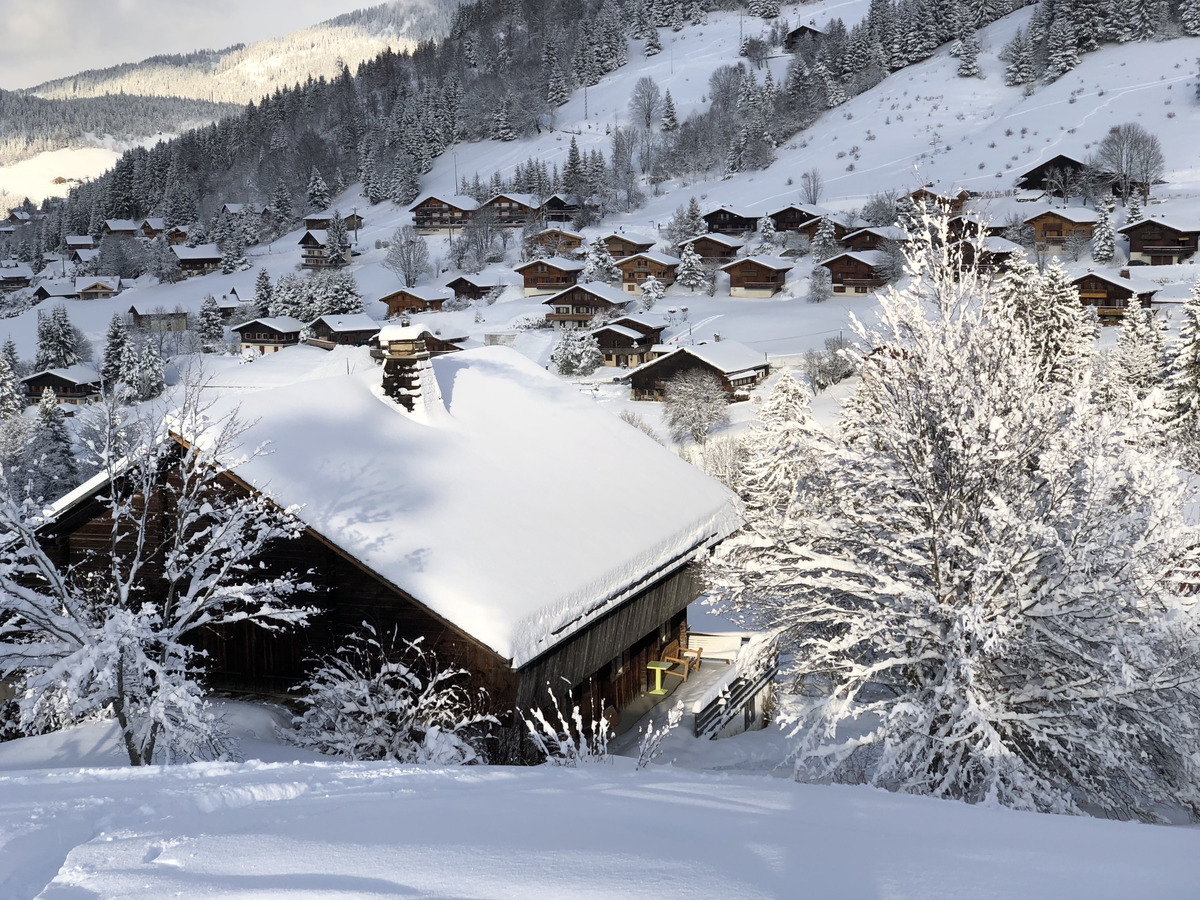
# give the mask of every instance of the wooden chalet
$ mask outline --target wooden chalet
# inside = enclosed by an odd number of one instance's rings
[[[99,255],[99,250],[94,248],[80,248],[70,252],[70,261],[77,265],[88,265],[95,261]]]
[[[13,260],[5,260],[0,265],[0,292],[9,292],[29,287],[34,276],[34,272],[28,264],[17,262]]]
[[[408,210],[413,214],[415,227],[423,233],[438,233],[449,230],[460,229],[468,222],[471,216],[479,207],[479,203],[471,197],[455,195],[430,195],[422,198]]]
[[[1095,307],[1102,323],[1118,323],[1131,303],[1137,302],[1144,308],[1149,308],[1155,291],[1136,284],[1124,275],[1105,272],[1092,271],[1073,280],[1073,284],[1079,292],[1080,300],[1083,305]]]
[[[31,214],[22,210],[12,210],[3,221],[14,227],[18,227],[22,225],[29,224],[32,220]]]
[[[636,367],[655,357],[655,348],[661,341],[665,325],[641,316],[623,316],[592,331],[603,353],[603,365],[618,367]]]
[[[724,262],[735,258],[738,251],[745,245],[743,240],[733,236],[716,233],[709,233],[686,239],[680,243],[680,247],[691,246],[700,258],[706,262]]]
[[[1023,221],[1034,229],[1034,239],[1036,243],[1057,247],[1063,246],[1069,238],[1075,236],[1087,239],[1092,237],[1099,215],[1094,209],[1080,207],[1049,208],[1030,216]]]
[[[732,297],[755,298],[767,298],[783,290],[788,272],[794,267],[791,261],[777,257],[755,255],[734,260],[719,267],[730,277],[730,293]]]
[[[72,251],[80,249],[91,249],[94,245],[94,238],[90,235],[67,235],[65,238],[65,245],[68,251]]]
[[[614,260],[620,260],[636,254],[650,251],[657,242],[653,240],[646,240],[615,232],[598,239],[603,243]]]
[[[328,210],[305,217],[304,222],[304,228],[311,230],[327,230],[333,219],[338,210]],[[342,218],[347,231],[357,231],[363,227],[363,217],[352,211],[351,213]]]
[[[998,226],[994,229],[984,226],[983,221],[973,215],[963,213],[949,218],[947,222],[947,235],[951,241],[956,241],[979,238],[993,233],[997,233],[1004,230],[1005,226]]]
[[[707,213],[702,216],[710,231],[727,234],[742,234],[756,231],[758,219],[762,217],[743,210],[736,210],[726,206],[722,206]]]
[[[136,220],[122,219],[109,219],[104,221],[102,228],[102,234],[108,236],[123,236],[134,237],[140,235],[142,222]]]
[[[908,198],[915,204],[919,205],[923,204],[928,208],[948,211],[952,216],[962,213],[965,205],[971,195],[966,189],[945,187],[932,184],[928,184],[914,190],[908,194]]]
[[[39,303],[48,299],[77,299],[78,295],[74,279],[48,279],[40,282],[33,294],[33,299]]]
[[[680,262],[678,258],[664,254],[649,252],[641,252],[616,262],[616,266],[622,272],[622,288],[626,293],[641,296],[641,285],[651,275],[666,287],[674,284],[676,271]]]
[[[367,346],[379,333],[382,326],[368,315],[363,312],[353,314],[329,315],[320,316],[308,324],[307,328],[311,336],[310,342],[320,346]]]
[[[1014,255],[1024,249],[1020,245],[1001,237],[988,236],[980,239],[976,238],[965,239],[954,242],[951,246],[958,254],[960,259],[967,265],[974,264],[980,272],[996,272],[1006,267]]]
[[[533,240],[536,245],[553,256],[565,256],[576,255],[582,249],[585,239],[583,235],[557,227],[549,227],[537,233]]]
[[[807,42],[815,43],[825,38],[825,33],[811,22],[807,25],[802,25],[789,31],[785,38],[784,47],[789,52],[794,52]]]
[[[153,304],[143,301],[132,304],[128,311],[136,327],[154,333],[180,333],[189,329],[189,319],[187,311],[178,307],[173,310],[168,310],[160,304]]]
[[[238,335],[242,352],[253,351],[263,355],[277,352],[285,347],[299,344],[301,331],[305,328],[304,323],[292,317],[280,316],[254,319],[231,327]]]
[[[176,225],[169,228],[165,231],[168,244],[173,245],[181,245],[187,242],[189,235],[189,227]]]
[[[235,218],[241,218],[247,216],[264,217],[268,216],[270,211],[268,207],[259,204],[243,203],[224,203],[222,207],[223,212]]]
[[[885,268],[889,263],[889,256],[882,251],[845,251],[819,264],[830,270],[833,294],[868,294],[887,284]]]
[[[832,215],[825,215],[815,217],[801,224],[795,229],[797,233],[807,238],[810,242],[814,240],[824,221],[828,219],[833,223],[834,236],[836,240],[840,241],[848,234],[858,229],[862,225],[848,225]]]
[[[668,381],[683,372],[697,369],[710,372],[717,376],[732,400],[746,400],[752,388],[769,376],[770,367],[765,355],[733,340],[676,348],[665,353],[631,371],[629,375],[633,400],[659,401],[663,399]]]
[[[344,250],[340,259],[335,259],[329,247],[328,231],[308,229],[298,242],[301,247],[301,267],[307,269],[322,269],[335,268],[350,262],[351,254],[349,247]]]
[[[815,219],[818,220],[834,214],[830,211],[812,204],[796,203],[768,212],[766,216],[772,219],[777,232],[789,232],[798,231],[803,226],[811,222]]]
[[[590,282],[569,286],[543,301],[544,305],[551,307],[551,311],[545,317],[555,330],[569,330],[589,327],[598,314],[614,314],[624,310],[630,301],[627,295],[604,282]]]
[[[543,220],[547,222],[568,222],[573,220],[579,212],[581,207],[577,198],[568,194],[556,193],[547,198],[543,203],[540,210]]]
[[[1129,262],[1154,266],[1177,264],[1195,255],[1200,234],[1200,222],[1167,219],[1154,217],[1145,219],[1124,226],[1117,230],[1129,239]]]
[[[379,302],[386,304],[387,318],[426,312],[440,312],[445,302],[454,296],[450,289],[430,286],[425,287],[403,288],[379,298]]]
[[[208,274],[221,268],[223,254],[214,242],[193,247],[182,245],[172,245],[171,250],[178,260],[181,271],[185,277]]]
[[[576,284],[584,266],[584,262],[558,257],[535,260],[515,266],[514,270],[523,277],[525,297],[557,292]]]
[[[453,291],[455,299],[460,301],[467,300],[473,301],[481,299],[491,291],[503,287],[501,283],[494,281],[485,275],[473,274],[465,274],[447,283],[446,287]]]
[[[65,368],[54,368],[41,371],[21,379],[28,395],[28,403],[33,404],[39,403],[46,388],[51,388],[60,404],[78,405],[89,402],[97,398],[100,393],[101,378],[99,372],[90,365],[78,364]]]
[[[91,300],[108,299],[119,293],[122,287],[121,279],[117,276],[82,276],[75,279],[73,284],[75,296],[81,300]]]
[[[294,508],[301,529],[296,539],[274,542],[252,561],[266,578],[296,573],[319,589],[296,599],[320,610],[307,627],[268,632],[240,622],[203,632],[207,683],[220,690],[257,693],[287,693],[311,672],[312,659],[331,652],[366,621],[379,633],[422,642],[444,668],[464,668],[470,692],[483,688],[507,738],[492,761],[519,761],[524,729],[514,711],[549,707],[548,682],[557,697],[570,691],[586,717],[616,719],[655,685],[649,663],[677,656],[687,644],[687,608],[702,592],[695,563],[742,524],[735,498],[726,488],[651,441],[629,440],[626,427],[579,392],[510,349],[492,347],[431,358],[427,328],[389,326],[380,335],[382,366],[374,383],[360,372],[321,379],[319,392],[303,381],[258,387],[219,396],[209,414],[221,417],[236,409],[248,425],[244,446],[271,445],[272,452],[226,461],[232,470],[219,478],[218,489],[239,497],[255,492],[276,506]],[[102,499],[109,486],[101,478],[57,503],[40,536],[46,553],[63,567],[80,561],[110,527]],[[614,491],[655,501],[630,520],[628,505],[614,502]],[[142,587],[153,598],[166,588],[150,570]],[[585,477],[580,476],[579,448],[590,448]],[[530,485],[570,487],[531,491]],[[455,385],[443,397],[438,383]],[[395,402],[379,403],[380,390]]]
[[[495,212],[497,224],[503,227],[523,227],[527,221],[537,215],[541,204],[533,194],[523,193],[500,193],[489,199],[481,205],[481,209],[489,209]]]
[[[894,226],[871,226],[850,232],[843,237],[840,241],[846,249],[859,252],[864,251],[884,249],[887,245],[904,243],[908,241],[908,236],[902,228]]]
[[[1055,170],[1069,173],[1073,178],[1078,178],[1088,167],[1086,162],[1064,154],[1059,154],[1046,161],[1038,164],[1018,176],[1017,187],[1024,190],[1046,191],[1051,189],[1046,176]]]
[[[147,239],[153,239],[164,233],[165,227],[163,218],[159,217],[149,217],[144,219],[139,228],[139,235]]]

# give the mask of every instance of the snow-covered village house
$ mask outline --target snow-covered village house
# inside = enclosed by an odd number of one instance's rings
[[[278,316],[254,319],[231,327],[238,334],[241,352],[252,351],[262,354],[274,353],[285,347],[297,345],[300,341],[300,335],[304,327],[304,323],[294,318],[285,316]]]
[[[792,261],[778,257],[757,255],[732,260],[719,268],[730,277],[730,293],[732,297],[755,298],[767,298],[781,291],[785,285],[787,274],[793,267]]]
[[[889,255],[883,251],[875,250],[862,252],[844,251],[820,263],[831,272],[832,289],[835,294],[865,294],[870,293],[887,284],[886,270],[890,263]]]
[[[631,371],[628,376],[631,384],[631,400],[662,401],[669,381],[683,372],[697,370],[706,371],[719,378],[726,393],[735,401],[748,399],[752,389],[769,375],[770,367],[765,354],[734,341],[722,341],[681,347],[662,354]]]
[[[48,369],[29,375],[21,380],[27,393],[27,403],[36,405],[41,399],[46,388],[51,389],[60,404],[77,405],[89,402],[97,398],[100,393],[101,378],[99,373],[93,366],[81,363],[69,367]]]
[[[1018,176],[1017,187],[1022,190],[1045,191],[1061,196],[1062,175],[1065,174],[1069,180],[1077,180],[1089,166],[1086,162],[1065,154],[1058,154],[1050,159],[1035,165]]]
[[[1079,292],[1081,303],[1085,306],[1095,307],[1102,322],[1114,323],[1120,320],[1131,302],[1137,302],[1144,308],[1150,308],[1155,289],[1145,286],[1136,284],[1123,274],[1115,274],[1111,272],[1091,271],[1073,280],[1072,283]]]
[[[90,235],[67,235],[64,239],[67,250],[72,251],[80,249],[91,249],[94,245],[94,238]]]
[[[48,299],[77,299],[78,297],[74,279],[43,279],[33,293],[34,302],[40,303]]]
[[[319,346],[331,347],[336,345],[353,346],[366,346],[380,333],[381,325],[364,312],[352,314],[331,314],[323,315],[308,323],[307,328],[310,335],[309,342]]]
[[[1049,208],[1025,218],[1024,223],[1034,228],[1034,242],[1053,247],[1060,247],[1066,244],[1067,240],[1073,237],[1083,240],[1090,240],[1100,215],[1094,209],[1081,207]]]
[[[804,225],[816,219],[820,219],[833,214],[829,210],[810,204],[799,203],[788,205],[774,210],[767,213],[767,217],[771,219],[777,232],[788,232],[797,231]]]
[[[1018,244],[1002,237],[987,236],[980,239],[965,239],[953,242],[951,246],[965,265],[974,265],[976,269],[982,272],[994,272],[1004,269],[1016,253],[1024,249]]]
[[[681,261],[676,257],[654,252],[641,252],[617,261],[616,266],[621,273],[623,291],[639,297],[642,292],[641,287],[648,277],[653,277],[665,287],[674,284],[677,269]]]
[[[331,209],[306,216],[304,220],[304,228],[314,230],[327,230],[332,222],[335,215],[339,214],[338,210]],[[363,217],[356,212],[352,212],[342,218],[347,231],[354,232],[361,229],[364,223]]]
[[[623,316],[593,330],[603,356],[603,365],[623,368],[639,366],[656,356],[655,348],[661,341],[665,324],[644,316]]]
[[[850,226],[843,222],[837,217],[831,214],[814,217],[796,227],[797,233],[807,238],[810,242],[814,240],[823,223],[827,220],[832,223],[835,240],[841,241],[848,234],[862,226],[858,225]]]
[[[0,263],[0,293],[13,291],[29,287],[34,276],[34,272],[28,264],[12,260],[5,260]]]
[[[577,198],[572,195],[561,193],[556,193],[551,195],[542,203],[540,211],[543,220],[547,222],[568,222],[573,220],[581,208]]]
[[[759,216],[747,211],[735,209],[725,206],[721,206],[701,216],[708,227],[709,231],[728,234],[740,234],[756,231]]]
[[[1195,255],[1200,237],[1200,222],[1151,217],[1124,226],[1117,230],[1129,239],[1129,263],[1154,266],[1179,264]]]
[[[471,197],[454,195],[429,195],[418,200],[409,210],[413,215],[415,227],[423,234],[433,234],[461,229],[479,207],[479,203]]]
[[[12,210],[3,221],[14,227],[29,224],[32,220],[31,214],[22,210]]]
[[[124,236],[133,237],[140,234],[141,222],[136,220],[126,219],[108,219],[104,221],[102,228],[102,234],[108,236]]]
[[[453,297],[453,291],[448,288],[429,286],[424,287],[402,288],[377,299],[386,306],[386,317],[390,319],[400,316],[426,312],[440,312],[445,302]]]
[[[534,260],[515,266],[514,270],[522,276],[525,296],[529,297],[541,294],[554,293],[576,284],[585,264],[581,261],[557,257]]]
[[[503,287],[503,283],[497,280],[495,275],[464,274],[447,283],[446,287],[452,291],[457,301],[472,301],[481,299],[491,291],[496,290]]]
[[[489,199],[482,204],[481,209],[489,209],[495,212],[497,225],[507,227],[519,227],[538,214],[540,203],[534,195],[526,193],[500,193]]]
[[[704,262],[724,262],[735,258],[739,249],[744,245],[744,241],[737,237],[715,233],[710,233],[693,237],[680,242],[680,247],[690,246]]]
[[[186,277],[204,275],[218,270],[221,266],[223,254],[215,243],[210,243],[189,247],[182,245],[172,245],[171,250],[177,259],[182,273]]]
[[[535,245],[553,256],[569,256],[577,254],[581,249],[585,240],[583,235],[557,227],[549,227],[537,233],[533,239]]]
[[[811,22],[809,24],[801,25],[789,31],[785,38],[784,48],[789,52],[794,52],[807,42],[817,42],[825,37],[824,31]]]
[[[122,287],[122,281],[118,276],[113,275],[109,276],[81,276],[76,278],[73,283],[73,293],[79,300],[91,300],[108,299],[119,293]]]
[[[953,216],[962,213],[966,203],[970,198],[970,194],[966,189],[941,186],[934,184],[928,184],[911,191],[907,197],[915,204],[924,206],[931,210],[944,210]]]
[[[491,347],[431,358],[424,345],[427,329],[389,325],[380,334],[384,366],[361,366],[358,348],[336,348],[347,360],[315,383],[305,373],[330,357],[306,346],[256,363],[238,389],[219,396],[207,413],[213,419],[233,410],[251,427],[241,436],[244,446],[271,445],[271,453],[234,461],[222,490],[259,492],[274,505],[295,510],[303,529],[295,540],[277,542],[256,559],[270,574],[300,573],[320,589],[305,600],[321,611],[307,628],[274,634],[240,623],[219,628],[203,637],[211,685],[227,690],[286,692],[303,679],[313,656],[335,649],[346,634],[368,621],[377,631],[423,642],[444,667],[462,667],[499,715],[548,705],[547,682],[560,697],[569,689],[586,716],[618,720],[621,710],[644,697],[655,681],[650,663],[676,658],[688,641],[687,608],[702,588],[692,565],[741,524],[738,501],[729,490],[511,349]],[[42,536],[47,552],[63,565],[83,559],[93,530],[105,527],[102,478],[63,499]],[[611,502],[614,483],[636,496],[655,497],[632,521],[625,506]],[[579,459],[588,459],[589,478],[579,479]],[[571,485],[571,490],[530,489],[545,484]]]
[[[160,217],[147,217],[142,222],[139,229],[139,235],[146,239],[151,240],[164,233],[165,229],[164,219]]]
[[[646,252],[652,249],[657,241],[641,239],[632,236],[614,232],[600,238],[600,243],[604,244],[610,256],[615,260],[620,260],[637,254]]]
[[[883,249],[890,244],[904,243],[908,241],[908,236],[903,229],[894,225],[889,226],[870,226],[847,233],[840,241],[846,249],[859,252],[863,251]]]
[[[172,310],[168,310],[160,304],[149,301],[139,301],[131,305],[128,312],[137,328],[154,333],[185,332],[188,328],[189,324],[187,311],[178,307]]]
[[[342,252],[340,260],[334,258],[329,246],[328,231],[321,229],[308,229],[298,242],[301,248],[301,267],[307,269],[324,269],[349,263],[351,258],[351,250],[347,245]]]
[[[542,302],[553,310],[545,316],[555,330],[569,330],[589,327],[597,315],[607,315],[619,313],[625,309],[630,300],[628,296],[605,282],[590,282],[567,287]]]

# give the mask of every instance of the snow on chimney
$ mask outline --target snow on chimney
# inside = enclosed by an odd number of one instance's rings
[[[415,416],[424,417],[429,411],[442,405],[442,399],[430,360],[431,356],[426,340],[430,335],[429,330],[420,325],[388,325],[379,332],[378,341],[383,353],[383,370],[382,387],[384,394]]]

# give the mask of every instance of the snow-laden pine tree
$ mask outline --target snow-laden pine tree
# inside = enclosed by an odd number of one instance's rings
[[[309,210],[313,212],[321,212],[329,208],[330,198],[327,184],[316,166],[312,166],[306,191]]]
[[[340,267],[346,265],[350,249],[350,241],[345,222],[339,212],[335,211],[331,217],[327,231],[327,257],[333,267]]]
[[[37,372],[52,368],[65,368],[76,364],[81,361],[76,334],[71,324],[65,305],[57,304],[48,315],[38,311],[38,341],[34,367]]]
[[[238,231],[225,241],[222,257],[221,266],[223,274],[231,274],[249,267],[246,255],[244,242],[240,231]]]
[[[980,48],[977,34],[973,32],[962,41],[959,57],[960,61],[956,74],[961,77],[979,77],[981,73],[978,61],[978,57]]]
[[[656,278],[652,275],[648,275],[641,285],[641,297],[642,309],[649,312],[665,295],[665,286]]]
[[[565,376],[571,376],[579,374],[580,353],[580,333],[575,329],[568,329],[563,332],[558,343],[551,352],[549,360],[559,374]]]
[[[66,427],[65,418],[53,390],[45,388],[39,402],[37,416],[24,452],[25,460],[24,468],[28,481],[26,485],[11,485],[19,493],[11,497],[14,502],[26,496],[22,488],[30,499],[47,503],[57,499],[78,485],[78,474],[70,436]]]
[[[1131,298],[1123,314],[1116,345],[1109,353],[1107,372],[1109,396],[1120,396],[1124,391],[1126,404],[1145,398],[1150,391],[1163,383],[1167,366],[1165,324],[1152,309],[1142,306],[1136,297]]]
[[[26,407],[25,391],[12,368],[7,356],[0,354],[0,426],[21,415]]]
[[[1193,286],[1189,299],[1184,303],[1178,336],[1171,346],[1169,367],[1166,381],[1168,426],[1183,451],[1183,456],[1190,451],[1192,461],[1200,459],[1200,280]],[[1192,469],[1200,468],[1200,464],[1193,462]]]
[[[510,115],[511,99],[507,93],[502,98],[493,115],[492,126],[490,136],[492,140],[511,141],[516,139],[516,133],[512,127]]]
[[[662,43],[657,28],[652,27],[647,30],[644,46],[644,53],[646,57],[652,57],[662,52]]]
[[[1100,211],[1100,217],[1094,230],[1092,256],[1095,262],[1106,265],[1112,262],[1115,252],[1115,235],[1110,210],[1103,207]]]
[[[1200,763],[1194,751],[1200,728],[1200,630],[1195,599],[1182,596],[1181,579],[1200,565],[1200,535],[1183,520],[1184,489],[1175,468],[1154,450],[1158,419],[1142,407],[1110,414],[1094,405],[1088,366],[1075,384],[1046,384],[1041,353],[973,270],[961,270],[946,246],[922,242],[910,247],[911,284],[879,295],[878,325],[855,324],[861,377],[840,421],[824,438],[817,469],[798,482],[791,515],[774,533],[749,529],[720,547],[709,571],[710,582],[760,623],[783,630],[792,691],[805,696],[788,718],[796,742],[797,778],[871,784],[893,790],[1044,811],[1158,819],[1165,805],[1200,812]]]
[[[828,300],[832,295],[832,276],[829,269],[817,263],[813,268],[809,281],[807,297],[808,302],[819,303]]]
[[[704,285],[708,277],[704,267],[702,259],[692,244],[687,244],[682,249],[680,256],[680,262],[676,270],[675,282],[685,288],[694,293],[696,289]]]
[[[1034,81],[1036,77],[1034,65],[1034,49],[1025,31],[1019,29],[1005,48],[1001,57],[1006,60],[1005,83],[1010,86],[1015,86],[1029,83]]]
[[[839,243],[837,239],[835,223],[830,215],[823,217],[813,238],[811,246],[811,257],[815,263],[820,263],[837,254],[839,247]]]
[[[777,234],[774,220],[769,216],[764,216],[757,221],[758,251],[769,255],[776,248]]]
[[[621,280],[621,271],[617,268],[616,263],[606,245],[603,241],[597,240],[589,245],[586,254],[584,268],[581,273],[580,281],[584,283],[595,281],[614,283]]]
[[[304,281],[296,273],[288,272],[281,275],[272,290],[270,299],[265,314],[272,316],[288,316],[302,319],[306,312],[307,293]]]
[[[248,566],[268,545],[299,535],[301,524],[265,499],[233,487],[222,476],[230,461],[255,455],[240,444],[243,427],[234,415],[209,416],[201,384],[188,382],[181,406],[150,411],[138,427],[123,430],[138,437],[128,451],[120,451],[122,437],[114,432],[101,449],[110,483],[99,496],[107,529],[70,568],[62,568],[45,553],[38,529],[46,524],[13,499],[11,488],[0,492],[0,526],[11,538],[0,551],[0,673],[16,687],[21,726],[28,732],[60,728],[91,718],[114,719],[131,765],[218,757],[228,750],[227,737],[201,682],[204,657],[196,639],[199,632],[233,622],[276,628],[303,623],[312,612],[290,601],[305,585],[287,573],[268,574]]]
[[[1078,53],[1075,29],[1067,15],[1057,16],[1049,29],[1047,37],[1047,59],[1045,77],[1047,81],[1054,81],[1078,65]]]
[[[105,391],[110,391],[119,383],[123,354],[128,338],[127,327],[123,316],[118,313],[114,313],[110,322],[106,337],[100,372]]]
[[[201,304],[195,327],[201,342],[203,352],[213,352],[224,346],[225,336],[224,324],[219,305],[211,293],[206,295]]]
[[[1180,19],[1182,27],[1185,33],[1192,36],[1200,35],[1200,0],[1184,0],[1180,5]]]
[[[272,302],[273,286],[269,273],[264,268],[260,268],[255,280],[254,303],[263,314],[267,314]]]
[[[667,89],[664,96],[662,116],[660,126],[660,130],[664,133],[670,133],[676,131],[679,126],[675,105],[669,89]]]
[[[1141,199],[1135,191],[1130,197],[1128,204],[1128,210],[1126,224],[1132,224],[1141,221],[1143,218]]]
[[[1040,363],[1040,370],[1049,381],[1074,382],[1083,370],[1089,368],[1094,351],[1094,331],[1083,307],[1078,290],[1056,257],[1045,273],[1032,283],[1033,291],[1019,292],[1009,311],[1018,326],[1024,329]]]

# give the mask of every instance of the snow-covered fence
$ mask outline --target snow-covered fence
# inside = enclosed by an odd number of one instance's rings
[[[739,649],[736,659],[728,671],[693,702],[692,711],[695,715],[695,737],[700,738],[714,738],[737,716],[743,714],[746,706],[774,679],[778,669],[778,648],[775,634],[757,635]]]

